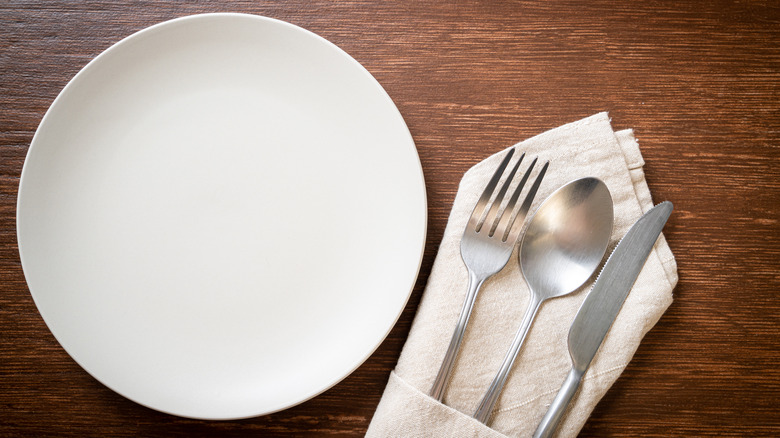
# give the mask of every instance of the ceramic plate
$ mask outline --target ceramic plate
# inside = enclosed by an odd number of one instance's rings
[[[294,25],[272,19],[242,14],[210,14],[181,18],[145,29],[119,42],[89,63],[62,91],[44,117],[30,147],[21,178],[17,211],[19,249],[28,284],[42,317],[65,350],[96,379],[131,400],[160,411],[191,418],[230,419],[262,415],[290,407],[323,392],[355,370],[382,342],[405,306],[417,276],[425,240],[426,204],[424,181],[415,145],[397,108],[377,81],[356,61],[330,42]]]

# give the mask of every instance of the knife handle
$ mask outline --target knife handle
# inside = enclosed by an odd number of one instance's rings
[[[577,391],[584,372],[572,367],[564,383],[551,404],[533,436],[535,438],[548,438],[552,436],[565,412],[568,405]]]

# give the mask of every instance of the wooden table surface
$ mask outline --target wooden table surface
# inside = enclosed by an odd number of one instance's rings
[[[643,2],[589,1],[406,1],[212,1],[172,2],[145,0],[131,2],[8,0],[0,4],[0,404],[0,436],[86,436],[309,435],[363,436],[407,335],[433,261],[461,175],[475,162],[520,140],[601,111],[609,111],[615,129],[634,128],[646,161],[646,176],[655,201],[672,200],[677,208],[664,232],[678,262],[680,279],[672,306],[644,340],[629,367],[596,408],[580,436],[780,436],[780,217],[780,3],[775,1]],[[381,83],[398,106],[416,142],[426,177],[429,205],[429,233],[421,273],[409,303],[386,341],[358,370],[330,390],[308,402],[276,414],[240,421],[212,422],[175,418],[140,406],[121,397],[91,378],[65,353],[45,326],[28,292],[19,259],[15,230],[15,203],[20,174],[29,143],[45,111],[63,87],[89,60],[122,38],[155,23],[190,14],[221,11],[246,12],[286,20],[331,40],[364,65]]]

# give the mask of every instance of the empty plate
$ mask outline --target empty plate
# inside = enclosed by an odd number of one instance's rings
[[[30,291],[46,324],[66,351],[91,375],[121,395],[156,410],[190,418],[231,419],[262,415],[290,407],[323,392],[355,370],[381,343],[401,313],[416,280],[425,241],[426,204],[424,180],[414,142],[397,108],[377,81],[356,61],[330,42],[296,26],[277,20],[244,14],[208,14],[181,18],[147,28],[113,45],[79,72],[51,105],[32,141],[21,177],[17,212],[19,251]]]

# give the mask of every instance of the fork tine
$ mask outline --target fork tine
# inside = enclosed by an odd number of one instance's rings
[[[489,236],[492,237],[499,222],[497,219],[498,212],[501,204],[502,203],[508,189],[512,182],[517,171],[525,156],[525,153],[523,153],[513,167],[503,184],[492,204],[488,213],[483,222],[483,224],[490,224]]]
[[[517,214],[511,221],[504,232],[503,241],[511,240],[512,242],[516,241],[522,227],[523,220],[527,214],[542,181],[549,166],[549,161],[546,161],[536,178]],[[521,217],[520,221],[516,220]]]
[[[515,150],[515,148],[511,148],[507,153],[489,181],[473,210],[468,223],[469,228],[474,228],[478,232],[482,225],[482,221],[480,220],[491,197],[495,189]]]
[[[516,215],[514,214],[515,206],[524,187],[530,175],[538,160],[538,158],[534,158],[534,159],[524,174],[517,186],[505,208],[499,220],[494,226],[494,232],[497,228],[502,236],[502,240],[505,240],[507,234],[506,232],[510,227],[507,226]]]

